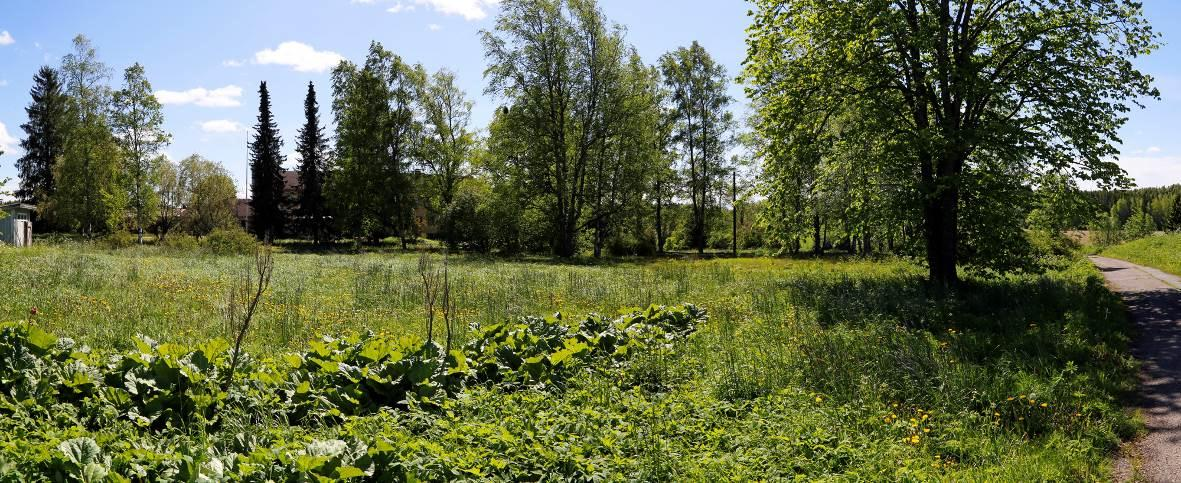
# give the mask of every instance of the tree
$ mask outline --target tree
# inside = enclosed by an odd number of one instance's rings
[[[1176,231],[1181,231],[1181,191],[1178,194],[1174,195],[1170,213],[1169,224],[1169,229]]]
[[[1133,240],[1150,236],[1154,234],[1157,228],[1153,217],[1145,210],[1141,204],[1137,203],[1134,208],[1132,214],[1125,223],[1123,227],[1123,238],[1126,240]]]
[[[249,145],[251,173],[251,209],[250,228],[259,239],[269,241],[283,234],[285,219],[283,208],[284,196],[283,164],[285,159],[281,152],[283,142],[279,134],[277,125],[273,117],[267,83],[262,81],[259,88],[259,111],[253,139]]]
[[[126,204],[126,192],[122,186],[119,148],[109,124],[110,89],[105,83],[109,75],[107,67],[98,60],[96,50],[85,36],[79,35],[74,40],[74,51],[64,57],[60,71],[65,83],[67,102],[67,120],[64,131],[64,149],[54,168],[55,188],[48,211],[51,217],[63,226],[80,231],[85,236],[108,232],[121,222]]]
[[[493,150],[518,167],[526,190],[546,214],[551,249],[557,256],[570,257],[577,254],[580,233],[585,229],[584,211],[589,201],[594,203],[597,185],[588,177],[598,156],[604,152],[613,137],[607,122],[612,86],[619,78],[626,58],[622,27],[609,25],[594,0],[510,0],[503,3],[494,31],[481,32],[489,66],[484,73],[489,82],[485,92],[503,98],[509,106],[497,115]]]
[[[158,218],[156,222],[157,233],[160,241],[164,241],[169,233],[182,222],[182,217],[189,199],[186,184],[185,174],[179,166],[165,157],[158,157],[154,169],[158,179],[156,196],[159,202]]]
[[[476,134],[469,129],[473,104],[456,84],[455,74],[444,69],[428,77],[422,76],[418,96],[423,116],[424,133],[421,141],[419,158],[431,177],[442,211],[450,213],[458,183],[470,175],[469,159],[478,145]],[[454,247],[456,241],[450,220],[444,220],[444,239]]]
[[[34,87],[29,91],[33,101],[25,110],[29,121],[20,126],[27,136],[19,143],[25,154],[16,162],[21,184],[14,195],[23,202],[37,205],[51,198],[55,190],[53,171],[53,165],[64,151],[64,125],[66,121],[66,101],[62,88],[62,84],[57,71],[50,67],[44,65],[34,77]]]
[[[1130,106],[1141,96],[1159,97],[1149,78],[1134,68],[1133,59],[1154,49],[1156,37],[1137,3],[1119,0],[1025,2],[1005,0],[796,0],[756,0],[745,72],[749,94],[759,108],[764,135],[806,141],[812,133],[823,132],[837,113],[853,113],[847,120],[885,125],[881,142],[889,144],[889,155],[874,159],[875,164],[907,175],[890,179],[912,193],[906,212],[915,212],[922,228],[930,281],[938,287],[955,286],[964,243],[997,243],[996,237],[963,238],[965,224],[980,221],[1020,226],[1022,216],[987,217],[986,206],[1011,206],[991,197],[993,191],[1016,193],[1042,173],[1060,171],[1105,185],[1126,184],[1127,178],[1115,162],[1117,133]],[[1004,227],[976,227],[972,231],[985,234]]]
[[[124,76],[124,87],[113,95],[112,126],[123,154],[123,175],[126,187],[128,204],[133,213],[138,242],[142,244],[144,227],[154,219],[159,208],[159,201],[155,187],[158,177],[155,170],[161,150],[170,143],[171,137],[163,128],[164,119],[161,105],[154,95],[151,85],[147,79],[142,65],[137,63],[126,69]]]
[[[314,85],[309,81],[307,95],[305,99],[305,123],[299,132],[296,150],[300,157],[299,176],[302,188],[298,200],[298,215],[302,222],[305,233],[309,233],[316,244],[322,243],[328,235],[328,216],[324,191],[327,162],[328,140],[320,124],[319,115],[319,108]]]
[[[333,110],[337,123],[336,169],[329,178],[329,200],[340,224],[349,234],[375,242],[391,234],[400,237],[404,248],[415,232],[413,215],[414,193],[409,174],[411,158],[420,139],[421,127],[414,115],[415,93],[423,70],[405,64],[400,57],[384,49],[380,43],[373,42],[363,67],[344,61],[333,72]]]
[[[427,169],[433,176],[442,206],[448,206],[453,200],[457,184],[470,174],[469,159],[478,142],[475,134],[470,127],[473,104],[456,84],[455,74],[445,69],[423,79],[418,95],[424,119],[424,127],[420,158]]]
[[[707,223],[711,206],[720,206],[720,200],[714,199],[725,190],[726,170],[723,166],[728,143],[727,134],[733,124],[732,115],[726,110],[731,100],[727,93],[727,78],[724,67],[716,62],[699,43],[694,42],[688,47],[683,47],[662,56],[660,64],[665,83],[670,92],[670,114],[674,122],[673,141],[681,158],[689,198],[692,208],[692,222],[690,228],[691,246],[703,253],[707,243],[709,230]]]
[[[237,200],[236,188],[232,179],[224,167],[197,154],[193,154],[174,165],[169,168],[162,169],[162,172],[171,173],[172,177],[165,176],[161,185],[170,187],[168,196],[162,196],[165,206],[183,206],[183,214],[178,221],[186,230],[195,236],[206,236],[215,229],[233,227],[237,222],[234,211]]]

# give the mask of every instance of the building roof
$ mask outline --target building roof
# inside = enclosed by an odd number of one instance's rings
[[[10,202],[8,203],[0,204],[0,209],[8,210],[13,209],[21,209],[31,211],[35,211],[37,206],[33,205],[19,202]]]

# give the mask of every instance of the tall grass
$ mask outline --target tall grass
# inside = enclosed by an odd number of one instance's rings
[[[1181,275],[1181,234],[1168,234],[1147,237],[1107,248],[1101,252],[1102,255],[1112,257],[1155,268],[1176,275]]]
[[[1127,351],[1127,325],[1119,301],[1104,288],[1100,274],[1085,261],[1070,261],[1048,274],[990,278],[969,277],[957,298],[928,299],[921,268],[902,260],[660,260],[578,265],[456,257],[450,266],[462,344],[465,329],[516,315],[614,313],[623,307],[690,302],[708,309],[711,321],[675,351],[644,353],[622,374],[588,374],[562,394],[545,391],[498,392],[475,389],[443,414],[428,417],[381,415],[353,422],[347,432],[372,426],[421,452],[422,461],[487,461],[489,455],[549,471],[577,462],[597,465],[606,475],[645,480],[716,480],[787,479],[1029,481],[1104,480],[1108,457],[1120,440],[1138,431],[1134,420],[1122,411],[1122,400],[1135,386],[1135,365]],[[120,251],[42,247],[29,250],[0,250],[0,319],[28,320],[30,306],[40,309],[32,323],[98,347],[121,348],[137,333],[188,345],[225,335],[219,313],[234,275],[252,261],[245,257],[201,257],[140,248]],[[315,334],[370,330],[426,338],[416,255],[281,255],[276,256],[273,283],[246,346],[253,352],[272,355],[299,347]],[[343,437],[342,428],[324,428],[322,437]]]

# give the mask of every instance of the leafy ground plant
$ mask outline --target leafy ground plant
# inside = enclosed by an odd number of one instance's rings
[[[0,287],[13,287],[0,306],[14,320],[30,319],[29,306],[41,309],[31,319],[0,332],[0,433],[21,436],[0,441],[0,471],[18,480],[73,479],[77,468],[60,446],[64,442],[89,437],[100,451],[87,461],[103,465],[110,480],[714,480],[1103,481],[1119,441],[1138,431],[1121,402],[1135,386],[1135,364],[1127,351],[1128,329],[1121,305],[1085,260],[1060,260],[1044,275],[968,278],[959,297],[932,301],[925,294],[923,270],[901,260],[707,260],[562,266],[541,261],[508,262],[454,257],[458,311],[455,350],[426,343],[416,256],[279,256],[240,375],[223,391],[230,344],[218,341],[219,328],[201,325],[208,313],[215,319],[231,275],[248,259],[188,258],[149,250],[62,252],[50,247],[0,254],[17,263],[0,275]],[[570,314],[614,312],[615,308],[689,299],[709,311],[708,321],[685,306],[649,313],[627,309],[625,316],[531,317],[516,312]],[[274,343],[278,318],[291,332],[334,335]],[[325,325],[310,315],[339,309],[349,316]],[[132,266],[140,267],[135,279],[110,276]],[[175,316],[171,331],[154,320]]]

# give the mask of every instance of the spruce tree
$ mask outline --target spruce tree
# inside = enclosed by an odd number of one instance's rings
[[[300,193],[298,214],[302,222],[305,233],[310,235],[316,244],[322,243],[326,235],[326,204],[323,190],[326,167],[327,138],[319,121],[319,108],[313,83],[309,82],[305,105],[306,121],[299,133],[296,150],[300,157],[299,176],[302,188]]]
[[[63,123],[66,113],[66,103],[60,78],[56,70],[44,65],[34,77],[34,87],[29,91],[33,101],[25,108],[29,121],[21,126],[27,137],[19,143],[25,154],[15,163],[21,180],[15,196],[24,203],[37,204],[47,199],[54,193],[55,186],[53,174],[53,165],[64,149]]]
[[[282,167],[284,160],[281,151],[283,143],[271,110],[271,104],[266,82],[262,81],[259,90],[260,102],[258,119],[253,140],[250,144],[251,188],[252,193],[250,227],[252,232],[260,239],[269,241],[282,234],[284,225],[284,214],[282,209],[284,185]]]

